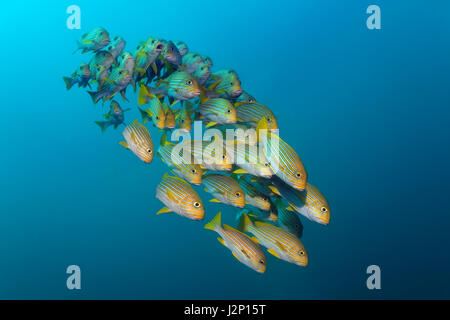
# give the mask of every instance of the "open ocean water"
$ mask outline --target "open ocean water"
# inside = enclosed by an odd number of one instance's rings
[[[40,1],[4,2],[0,11],[2,117],[0,131],[2,139],[0,177],[0,299],[338,299],[450,298],[449,172],[450,114],[450,1],[183,1],[73,1]],[[104,26],[112,36],[119,35],[127,40],[127,50],[133,51],[136,45],[150,36],[187,42],[190,50],[211,56],[215,69],[232,68],[238,72],[244,89],[271,108],[277,117],[281,136],[299,153],[312,182],[324,193],[331,207],[331,223],[325,227],[305,219],[303,241],[310,258],[306,269],[280,260],[267,253],[267,271],[262,276],[238,262],[203,225],[221,210],[224,222],[235,226],[234,209],[207,201],[212,197],[197,187],[207,207],[204,222],[190,221],[174,214],[156,216],[162,205],[155,197],[155,188],[167,169],[157,155],[149,166],[118,145],[122,130],[101,132],[94,122],[107,112],[110,103],[94,105],[85,90],[75,87],[67,92],[61,76],[69,76],[82,61],[89,62],[90,54],[72,54],[81,35],[97,26]],[[81,290],[66,289],[66,267],[73,264],[81,266]],[[366,267],[375,264],[381,268],[381,290],[366,289]],[[81,8],[81,30],[68,30],[66,8],[73,3]],[[381,30],[368,30],[366,8],[373,3],[381,8]],[[128,104],[117,98],[122,107],[134,110],[125,114],[126,123],[141,118],[137,110],[137,95],[127,89]],[[156,146],[162,133],[148,126]]]

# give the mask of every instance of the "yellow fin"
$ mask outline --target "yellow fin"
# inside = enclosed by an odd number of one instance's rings
[[[242,169],[238,169],[234,171],[233,172],[233,173],[238,174],[244,174],[248,173],[244,170]]]
[[[221,203],[218,199],[212,198],[214,199],[209,200],[209,202]]]
[[[174,192],[173,194],[169,189],[167,192],[167,195],[170,201],[173,202],[177,202]]]
[[[288,206],[290,207],[286,207],[286,210],[293,212],[295,212],[295,211],[292,207]]]
[[[278,254],[272,249],[268,249],[268,252],[278,258],[280,258]]]
[[[223,227],[225,230],[238,231],[232,227],[228,225],[224,224]]]
[[[216,122],[209,122],[206,126],[206,128],[213,126],[217,124]]]
[[[205,229],[214,230],[212,231],[216,230],[216,228],[220,227],[221,221],[221,212],[217,212],[219,213],[208,223],[204,226]]]
[[[139,89],[138,98],[138,105],[142,105],[147,103],[147,98],[149,95],[147,87],[143,84],[142,84]]]
[[[270,190],[279,196],[281,196],[281,195],[277,188],[273,186],[268,186]]]
[[[233,255],[239,262],[240,260],[237,255],[233,252],[232,253]]]
[[[158,72],[158,71],[157,67],[155,63],[152,63],[151,68],[152,66],[152,69],[156,75]]]
[[[120,141],[119,144],[124,147],[128,149],[128,144],[124,141]]]
[[[168,213],[172,211],[168,208],[166,207],[164,207],[160,209],[156,214],[158,215],[164,213]]]
[[[259,243],[258,239],[254,236],[253,235],[250,239],[254,241],[255,243]]]
[[[226,246],[223,239],[219,237],[217,238],[220,243],[225,246]]]

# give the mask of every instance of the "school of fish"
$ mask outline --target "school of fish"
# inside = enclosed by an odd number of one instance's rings
[[[203,228],[217,232],[219,242],[226,247],[239,262],[259,273],[264,273],[266,269],[266,257],[261,247],[265,247],[270,254],[282,260],[301,266],[308,265],[308,254],[302,242],[303,226],[300,216],[323,225],[328,225],[330,218],[330,208],[323,194],[309,182],[307,173],[297,152],[279,135],[277,119],[273,111],[242,89],[242,85],[237,72],[232,69],[213,70],[213,61],[208,56],[190,51],[186,43],[150,37],[138,44],[135,50],[126,52],[126,40],[119,36],[111,38],[107,30],[99,26],[83,35],[76,45],[82,54],[91,53],[90,61],[81,63],[71,76],[62,77],[68,91],[74,86],[90,89],[88,93],[94,104],[110,101],[110,109],[102,121],[95,121],[103,133],[110,127],[116,129],[123,126],[123,141],[118,142],[144,163],[150,164],[156,153],[170,170],[165,173],[156,189],[156,197],[164,206],[156,214],[174,213],[182,217],[199,221],[204,220],[206,211],[204,203],[195,188],[203,188],[211,197],[210,202],[224,204],[235,209],[237,228],[222,223],[220,212],[210,217],[210,221]],[[169,139],[174,131],[190,133],[195,121],[201,121],[203,126],[224,134],[229,130],[255,130],[256,134],[251,137],[236,137],[232,142],[216,137],[211,141],[189,139],[183,140],[181,147]],[[138,92],[138,109],[142,119],[126,123],[124,114],[131,109],[123,109],[114,98],[119,94],[125,102],[127,89]],[[159,146],[155,147],[147,124],[151,124],[160,135]],[[186,157],[189,161],[174,161],[174,154]],[[263,152],[254,152],[253,145],[260,145]],[[268,133],[263,137],[256,133],[262,129]]]

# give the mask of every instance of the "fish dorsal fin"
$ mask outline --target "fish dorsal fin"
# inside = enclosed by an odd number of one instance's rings
[[[228,225],[224,224],[223,227],[225,230],[232,231],[237,231],[237,230]]]
[[[218,199],[212,198],[214,199],[209,200],[209,202],[220,203],[221,203]]]

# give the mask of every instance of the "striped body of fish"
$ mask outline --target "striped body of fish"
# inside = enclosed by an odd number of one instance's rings
[[[274,192],[283,197],[290,205],[293,209],[307,218],[320,224],[327,225],[330,220],[330,209],[327,201],[323,194],[315,187],[308,182],[304,191],[300,191],[293,188],[288,185],[278,177],[275,176],[271,178],[274,188],[272,188]]]
[[[266,157],[262,149],[256,145],[252,146],[248,144],[238,143],[233,144],[235,145],[229,144],[226,145],[227,154],[228,153],[232,159],[233,163],[237,165],[241,170],[234,171],[237,173],[248,173],[252,175],[260,177],[269,178],[273,175],[273,172],[271,164]]]
[[[186,132],[190,132],[191,130],[192,122],[190,113],[185,106],[175,112],[175,126],[182,131]]]
[[[115,36],[111,41],[109,45],[105,47],[105,50],[109,52],[115,60],[123,51],[126,45],[126,43],[125,39],[120,36]]]
[[[194,76],[199,84],[199,85],[203,86],[209,78],[211,73],[211,72],[208,65],[204,62],[201,62],[197,67],[197,68],[193,73],[192,75]]]
[[[92,58],[89,63],[90,68],[91,67],[100,65],[105,67],[105,69],[109,69],[112,65],[114,62],[114,58],[110,52],[102,50],[96,53]]]
[[[114,68],[109,76],[109,81],[104,81],[104,85],[97,92],[88,91],[95,105],[101,98],[105,102],[115,96],[114,95],[123,90],[129,85],[132,79],[131,75],[129,74],[127,70],[120,68]]]
[[[264,254],[260,247],[256,243],[243,233],[227,225],[221,226],[221,214],[220,211],[212,221],[205,225],[205,229],[208,229],[217,232],[221,238],[218,238],[219,242],[229,249],[237,260],[252,269],[259,273],[264,273],[266,269],[266,259]]]
[[[179,71],[172,74],[168,79],[169,83],[168,82],[167,94],[171,97],[178,100],[189,100],[200,96],[200,88],[195,78],[188,73],[183,71]]]
[[[213,195],[214,198],[209,201],[214,202],[218,202],[226,204],[232,206],[242,208],[245,206],[245,195],[242,189],[239,185],[236,180],[229,176],[218,174],[208,174],[203,177],[203,182],[202,182],[205,187],[205,191]]]
[[[181,56],[185,56],[189,51],[189,49],[185,42],[181,41],[176,41],[175,44]]]
[[[134,120],[130,125],[126,126],[122,134],[127,142],[120,142],[121,145],[130,150],[141,160],[146,163],[151,163],[154,153],[153,144],[150,133],[145,126]]]
[[[256,99],[251,95],[245,91],[242,91],[242,93],[235,101],[235,102],[252,103],[256,102]]]
[[[195,185],[200,185],[202,182],[202,177],[204,172],[199,165],[192,162],[190,155],[184,160],[180,154],[181,148],[176,145],[166,141],[166,135],[164,134],[161,140],[161,143],[158,152],[162,159],[164,163],[168,165],[176,175],[187,180],[191,183]],[[180,157],[177,157],[177,152]]]
[[[109,34],[105,29],[101,27],[97,27],[82,36],[81,41],[77,41],[77,45],[78,47],[76,51],[81,49],[83,54],[89,51],[97,51],[107,46],[110,42]]]
[[[182,66],[183,70],[190,74],[194,73],[198,67],[203,61],[202,56],[196,53],[188,52],[190,53],[188,53],[182,57]]]
[[[220,96],[232,99],[236,99],[242,94],[242,90],[241,83],[236,72],[230,69],[223,69],[213,73],[206,84],[211,88],[217,93],[222,94]]]
[[[236,122],[236,111],[233,105],[229,100],[222,98],[213,98],[205,101],[199,107],[199,111],[202,116],[207,120],[211,122],[220,124],[232,124]]]
[[[238,229],[244,232],[251,232],[254,236],[254,240],[267,248],[269,253],[282,260],[302,266],[306,266],[308,263],[308,255],[302,243],[296,236],[285,230],[268,223],[258,221],[252,222],[246,214],[243,214]]]
[[[135,74],[138,78],[143,76],[146,72],[149,66],[153,64],[161,52],[164,48],[164,45],[157,39],[151,37],[145,42],[141,42],[137,48],[135,53],[136,61],[135,70]]]
[[[157,214],[172,212],[174,212],[179,215],[194,220],[202,220],[204,217],[204,205],[199,195],[188,182],[178,177],[173,177],[165,174],[156,189],[156,198],[160,200],[166,207],[163,207]]]
[[[283,140],[278,135],[269,132],[262,143],[267,158],[271,163],[274,169],[274,173],[289,185],[298,190],[303,190],[306,188],[307,178],[307,173],[297,153]]]
[[[133,75],[136,62],[134,56],[129,52],[123,52],[118,58],[119,67],[127,70],[130,75]]]
[[[269,211],[270,209],[271,204],[268,197],[258,191],[252,184],[248,182],[245,178],[239,177],[238,182],[245,194],[246,203],[254,207],[264,211]]]
[[[256,102],[239,102],[235,103],[236,114],[237,116],[237,121],[247,123],[255,128],[260,127],[271,131],[278,129],[277,120],[275,116],[269,108],[264,105],[260,103],[255,101]]]
[[[165,128],[167,128],[172,129],[176,127],[175,116],[173,111],[170,106],[166,103],[163,103],[163,107],[165,112]]]
[[[295,235],[299,238],[301,238],[303,234],[303,225],[301,221],[296,212],[294,212],[292,208],[283,204],[281,199],[279,197],[274,201],[277,208],[278,218],[278,225],[282,228],[291,233]]]
[[[187,140],[182,143],[192,155],[192,160],[199,165],[207,170],[218,171],[227,171],[231,170],[232,166],[231,158],[227,154],[225,149],[223,143],[203,141],[197,140]]]
[[[144,125],[147,121],[152,120],[155,127],[162,129],[165,127],[165,123],[166,117],[164,108],[159,99],[154,94],[149,94],[145,85],[141,85],[139,91],[138,104],[141,105],[147,103],[150,105],[147,111],[140,110],[143,119]]]

